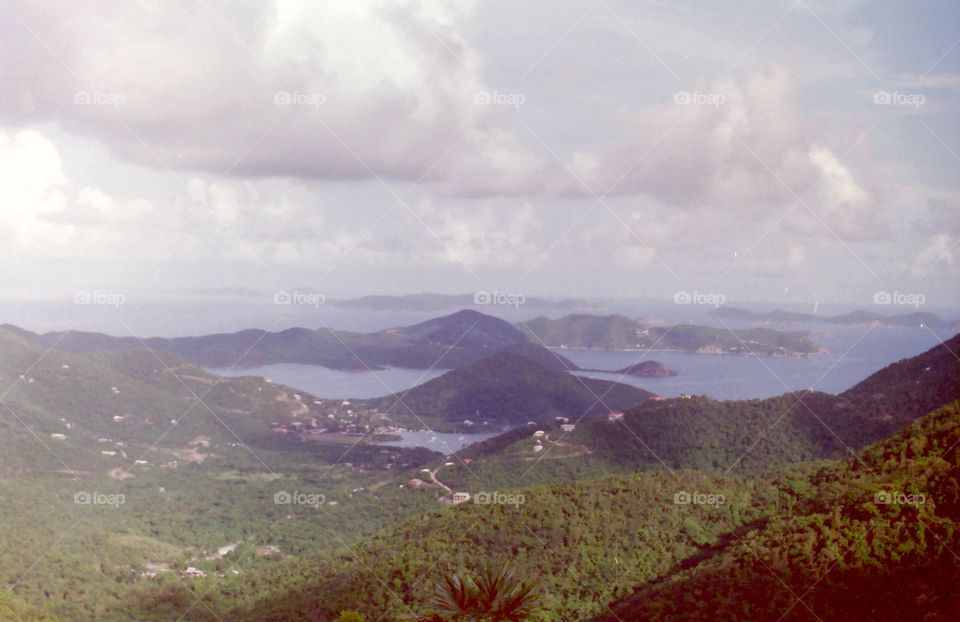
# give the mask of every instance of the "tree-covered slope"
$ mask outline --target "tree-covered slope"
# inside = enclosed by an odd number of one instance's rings
[[[465,310],[410,326],[393,328],[372,333],[360,333],[322,329],[292,328],[276,332],[255,329],[193,337],[157,338],[116,337],[79,331],[53,332],[40,335],[8,325],[2,328],[42,347],[78,353],[140,349],[145,346],[157,352],[173,353],[197,365],[208,367],[252,367],[275,363],[299,363],[354,370],[379,369],[388,366],[450,369],[475,361],[491,353],[512,348],[536,348],[524,333],[503,320],[474,311]]]
[[[349,549],[290,560],[244,582],[224,584],[224,593],[203,595],[201,601],[215,611],[227,602],[245,601],[228,615],[237,620],[331,620],[343,609],[358,609],[370,618],[396,622],[424,613],[431,588],[440,573],[482,567],[491,560],[505,564],[521,576],[538,579],[544,607],[533,620],[802,620],[954,620],[958,604],[954,586],[960,566],[951,551],[960,547],[960,461],[960,406],[955,403],[922,419],[895,436],[844,461],[783,466],[749,478],[712,476],[692,471],[646,473],[501,492],[493,503],[468,503],[423,514]],[[200,611],[192,619],[213,619]]]
[[[624,411],[623,417],[602,417],[583,419],[572,432],[548,429],[542,441],[544,449],[537,454],[533,429],[517,430],[459,453],[475,461],[468,467],[459,463],[442,471],[446,480],[455,485],[478,480],[488,485],[511,486],[554,483],[578,478],[655,469],[696,468],[707,472],[749,474],[788,462],[841,457],[894,433],[917,418],[960,397],[960,360],[950,353],[960,351],[960,335],[919,355],[887,367],[838,396],[817,392],[797,392],[766,399],[722,401],[701,397],[649,400]]]
[[[522,425],[530,421],[548,421],[560,416],[578,420],[583,417],[631,406],[649,398],[652,394],[639,388],[607,381],[577,377],[553,366],[548,367],[526,356],[501,352],[447,373],[401,394],[368,401],[367,404],[388,412],[397,419],[411,418],[415,421],[423,420],[441,427],[500,429],[506,426]]]
[[[920,420],[888,440],[871,447],[843,463],[825,468],[799,484],[817,491],[790,512],[775,515],[763,525],[747,531],[699,563],[640,586],[633,594],[613,604],[611,610],[596,619],[605,622],[628,619],[801,621],[912,620],[935,622],[959,619],[960,594],[955,587],[960,576],[960,560],[955,553],[960,545],[960,406],[955,403]]]

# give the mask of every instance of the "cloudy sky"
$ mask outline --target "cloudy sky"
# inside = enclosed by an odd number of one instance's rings
[[[95,288],[177,290],[217,287],[276,288],[307,285],[332,294],[496,289],[530,294],[669,298],[677,290],[719,291],[734,300],[868,302],[876,291],[920,292],[933,304],[960,304],[960,51],[956,3],[829,0],[700,1],[550,0],[100,1],[0,0],[0,289],[11,296]]]

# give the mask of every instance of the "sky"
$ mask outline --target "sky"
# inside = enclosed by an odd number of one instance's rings
[[[903,308],[960,304],[960,8],[957,3],[841,0],[698,2],[603,0],[505,0],[151,1],[1,0],[0,19],[0,291],[4,297],[54,296],[89,290],[179,292],[216,288],[268,291],[297,287],[337,294],[498,291],[530,295],[669,299],[679,291],[721,294],[728,301],[819,301],[871,306],[882,291]]]

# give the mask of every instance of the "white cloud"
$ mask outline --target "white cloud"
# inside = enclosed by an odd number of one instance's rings
[[[62,162],[57,148],[40,133],[34,130],[23,130],[12,133],[0,132],[0,237],[13,249],[26,249],[43,242],[55,242],[50,236],[52,227],[44,221],[44,216],[61,211],[67,201],[65,188],[67,183],[62,167]]]
[[[119,156],[147,166],[194,169],[218,174],[290,176],[335,179],[376,176],[412,180],[426,174],[426,181],[446,181],[454,193],[465,183],[467,193],[490,193],[523,187],[526,171],[536,169],[538,157],[522,148],[511,134],[498,127],[505,111],[501,106],[476,104],[475,93],[489,90],[481,76],[482,60],[465,36],[473,3],[451,3],[438,0],[409,0],[385,5],[375,0],[333,0],[326,3],[281,1],[235,4],[176,2],[143,6],[133,3],[78,7],[70,2],[15,2],[7,10],[14,13],[0,39],[0,55],[20,59],[19,63],[0,63],[0,79],[8,87],[0,98],[0,110],[24,122],[53,118],[72,130],[104,140]],[[49,15],[70,16],[68,29]]]

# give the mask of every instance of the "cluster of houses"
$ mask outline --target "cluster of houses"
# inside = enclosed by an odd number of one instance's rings
[[[546,432],[543,430],[535,430],[533,433],[533,438],[535,443],[531,450],[535,453],[538,453],[542,452],[544,448],[542,443],[542,439],[546,438]],[[556,419],[559,423],[559,429],[566,434],[574,431],[576,426],[573,423],[569,423],[569,418],[560,416],[556,417]],[[528,422],[528,426],[532,426],[536,425],[533,421]]]
[[[377,410],[354,411],[350,401],[344,400],[338,403],[331,401],[314,400],[312,409],[304,406],[304,414],[299,421],[283,422],[272,422],[271,427],[276,433],[298,435],[303,439],[324,434],[339,434],[347,436],[366,436],[374,427],[370,424],[380,415]],[[294,394],[293,399],[298,402],[302,402],[302,396]],[[320,412],[315,416],[310,413]]]

